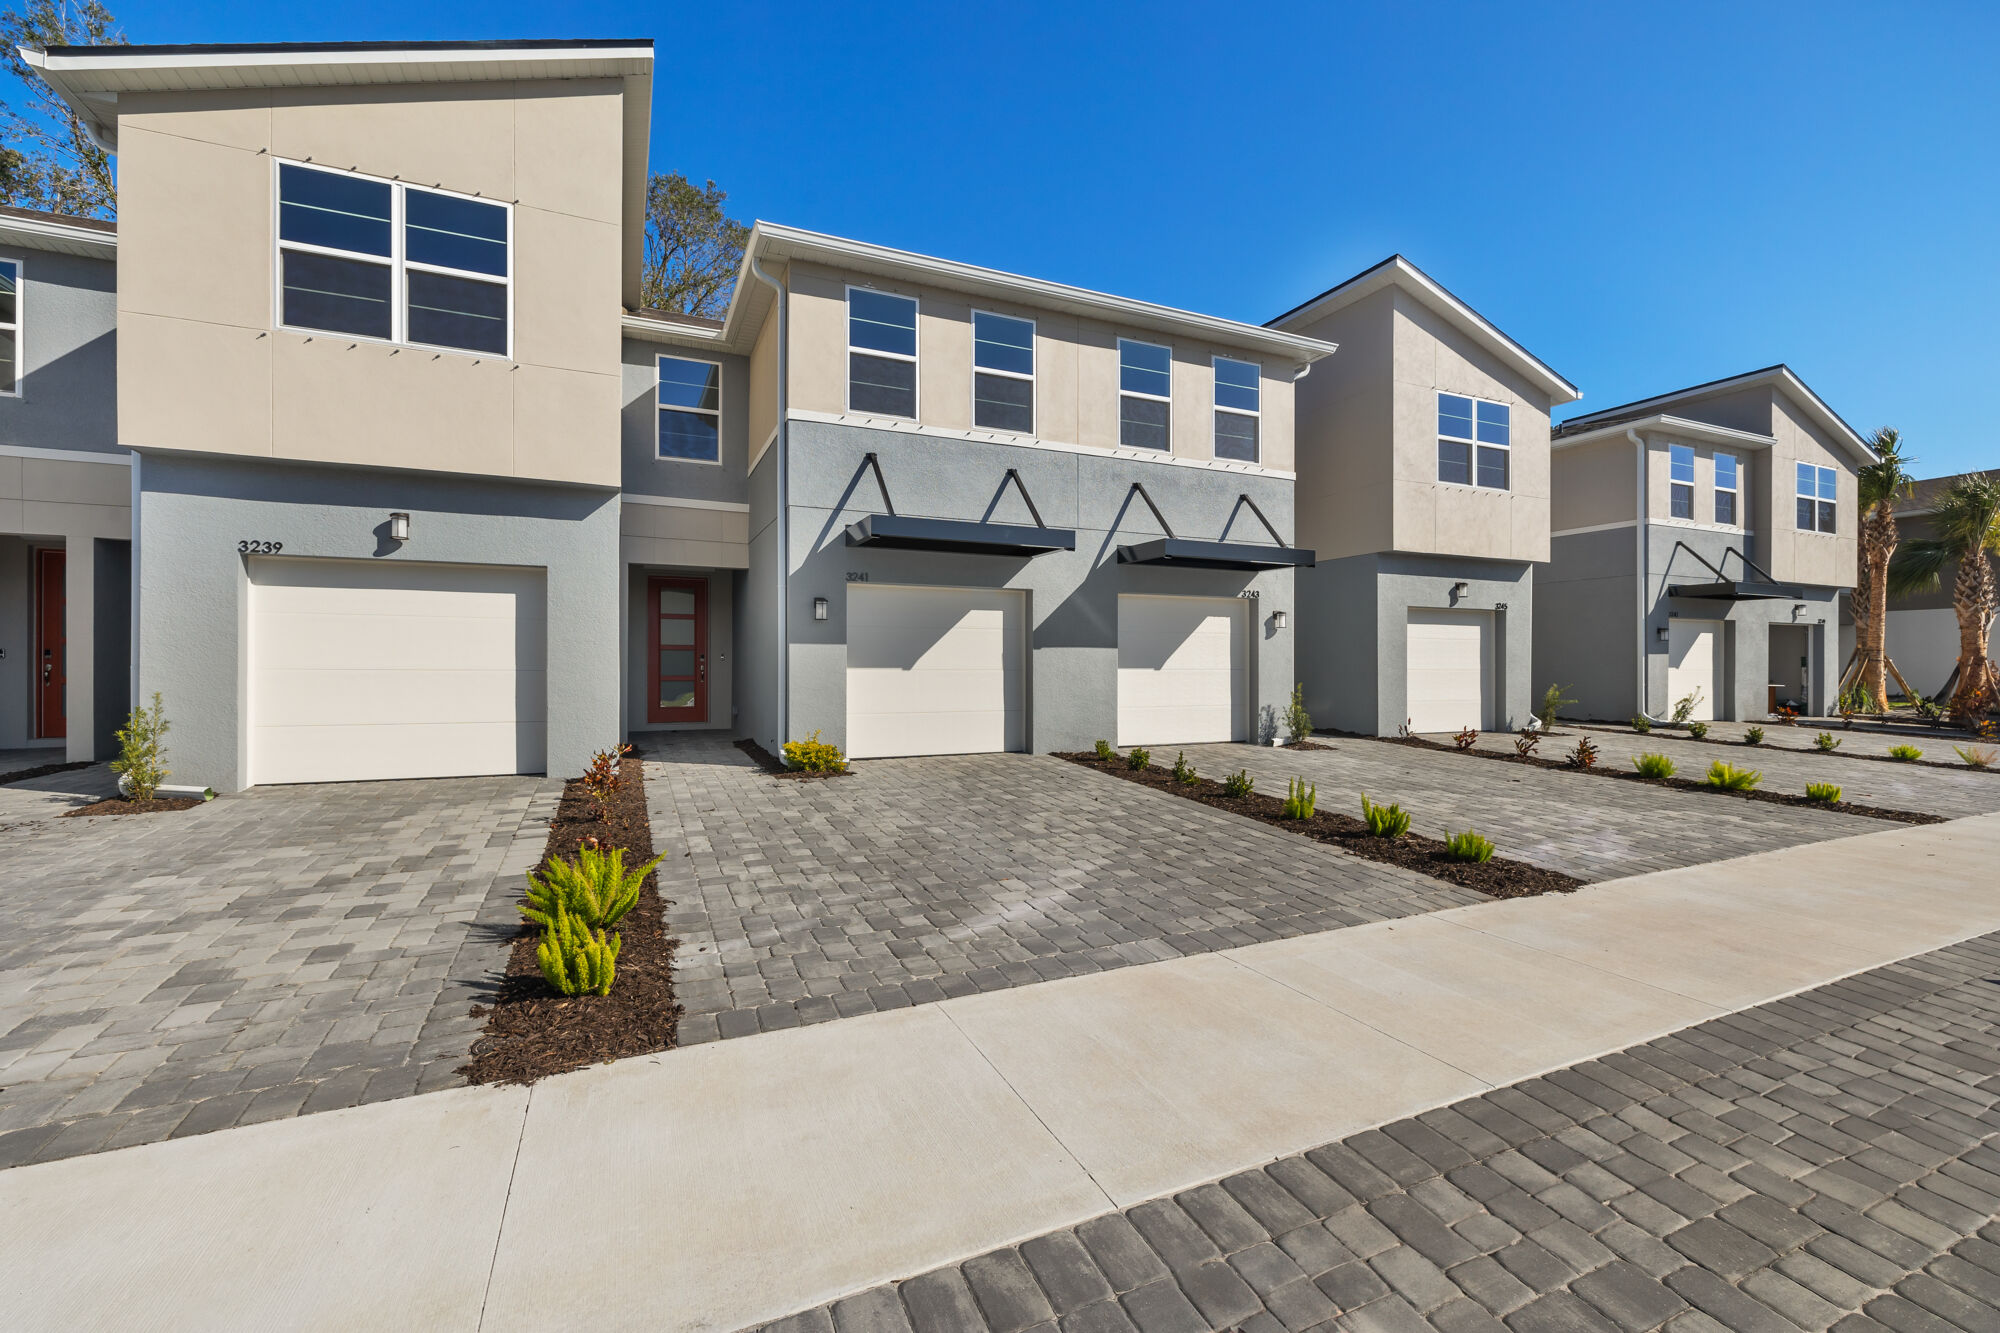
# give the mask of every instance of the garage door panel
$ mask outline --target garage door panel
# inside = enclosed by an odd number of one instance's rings
[[[1004,669],[949,671],[924,670],[850,669],[848,683],[850,711],[866,713],[935,713],[967,711],[968,702],[1006,699],[1009,683]]]
[[[1700,692],[1689,720],[1711,721],[1716,719],[1715,705],[1718,669],[1721,662],[1721,626],[1719,622],[1674,618],[1669,621],[1668,702],[1670,708],[1691,693]]]
[[[1247,603],[1241,599],[1169,597],[1125,595],[1118,600],[1118,744],[1142,745],[1243,740],[1247,735],[1248,697],[1248,658]]]
[[[1014,750],[1025,746],[1025,595],[1017,591],[852,584],[848,590],[847,750],[853,758]]]
[[[988,710],[958,710],[910,711],[899,713],[871,713],[849,718],[849,753],[855,757],[887,757],[945,753],[976,753],[999,752],[1019,747],[1018,732],[1009,719]],[[951,738],[952,750],[938,750],[939,736]]]
[[[402,722],[335,726],[279,726],[260,728],[260,756],[255,781],[274,784],[361,779],[329,779],[328,773],[366,773],[366,780],[469,776],[542,771],[546,768],[545,728],[540,724],[529,726],[452,722]]]
[[[1417,607],[1406,612],[1406,714],[1412,729],[1419,732],[1457,731],[1468,726],[1483,731],[1494,725],[1493,652],[1493,620],[1490,612]]]
[[[992,667],[1005,652],[1007,635],[1000,612],[969,611],[957,623],[944,623],[929,618],[923,625],[850,626],[849,663],[850,669],[925,670],[973,670]]]
[[[488,723],[545,722],[546,686],[544,673],[462,670],[408,673],[388,681],[382,672],[359,670],[275,670],[262,673],[258,703],[262,717],[315,718],[313,725],[418,724],[445,717],[467,722]]]
[[[436,617],[322,616],[305,613],[260,612],[265,632],[258,666],[279,669],[309,668],[353,658],[358,651],[366,653],[368,667],[384,671],[424,670],[446,662],[504,660],[511,663],[523,642],[539,640],[538,626],[487,618]]]

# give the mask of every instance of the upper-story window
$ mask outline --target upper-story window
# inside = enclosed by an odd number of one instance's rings
[[[1688,446],[1675,444],[1669,446],[1669,504],[1670,516],[1677,519],[1693,520],[1695,467],[1694,462],[1694,450]]]
[[[1796,527],[1800,530],[1833,534],[1836,529],[1836,474],[1834,469],[1801,462],[1796,465]]]
[[[1249,462],[1258,462],[1259,448],[1261,367],[1255,364],[1218,356],[1213,359],[1215,412],[1213,450],[1215,458]]]
[[[720,365],[714,362],[662,355],[658,359],[657,383],[658,423],[658,458],[711,463],[720,462]]]
[[[1438,477],[1440,481],[1503,490],[1510,489],[1511,413],[1509,405],[1440,392],[1438,396]]]
[[[1727,526],[1739,526],[1742,512],[1739,459],[1733,454],[1717,452],[1714,456],[1714,522]]]
[[[1171,348],[1164,346],[1119,338],[1120,372],[1120,444],[1125,447],[1168,451],[1171,446]]]
[[[289,162],[279,164],[280,323],[285,327],[470,352],[509,356],[511,327],[511,210],[507,205]]]
[[[20,390],[21,264],[14,260],[0,260],[0,396],[19,396]]]
[[[974,425],[980,429],[1033,434],[1035,419],[1035,326],[1033,321],[976,310],[973,314],[974,357]]]
[[[916,299],[859,287],[848,288],[849,371],[848,410],[873,415],[914,419],[917,414],[917,303]]]

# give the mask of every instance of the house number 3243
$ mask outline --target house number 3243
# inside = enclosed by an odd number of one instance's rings
[[[274,554],[282,551],[283,542],[273,541],[262,541],[253,539],[238,541],[238,550],[242,553]]]

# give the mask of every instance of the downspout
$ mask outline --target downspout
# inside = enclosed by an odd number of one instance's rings
[[[778,317],[776,367],[777,387],[775,457],[776,534],[778,591],[777,612],[778,645],[777,660],[776,740],[780,748],[789,738],[789,573],[787,445],[788,441],[788,303],[786,287],[767,274],[754,254],[748,259],[751,274],[775,292]]]
[[[1636,601],[1637,625],[1636,696],[1639,714],[1654,722],[1665,722],[1665,718],[1653,715],[1648,708],[1649,674],[1647,666],[1649,593],[1649,514],[1647,444],[1635,428],[1628,428],[1625,433],[1636,447],[1636,506],[1635,515],[1637,586]]]

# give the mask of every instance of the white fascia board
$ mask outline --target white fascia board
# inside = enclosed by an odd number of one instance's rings
[[[1551,439],[1551,450],[1558,450],[1609,439],[1623,439],[1627,431],[1667,434],[1713,444],[1730,445],[1753,449],[1768,448],[1776,444],[1774,437],[1663,414],[1610,424],[1578,434]]]
[[[1572,419],[1563,425],[1586,424],[1601,417],[1766,384],[1782,387],[1805,408],[1814,421],[1835,438],[1863,465],[1877,461],[1877,456],[1864,439],[1836,413],[1785,364],[1770,367],[1609,408]]]
[[[454,65],[552,63],[583,65],[645,62],[649,69],[655,53],[650,45],[622,46],[562,46],[402,48],[348,51],[319,49],[179,50],[125,54],[54,55],[19,47],[21,55],[32,66],[52,72],[102,78],[133,70],[229,71],[231,78],[210,77],[216,86],[247,87],[244,76],[281,68],[296,73],[317,68],[342,68],[382,75],[409,74],[427,82],[441,81],[436,67]],[[607,75],[639,72],[628,68],[603,71]]]
[[[0,216],[0,243],[45,249],[97,258],[116,259],[116,234],[53,220]]]
[[[620,323],[624,337],[644,341],[711,351],[732,350],[727,343],[724,329],[674,324],[627,314]]]

